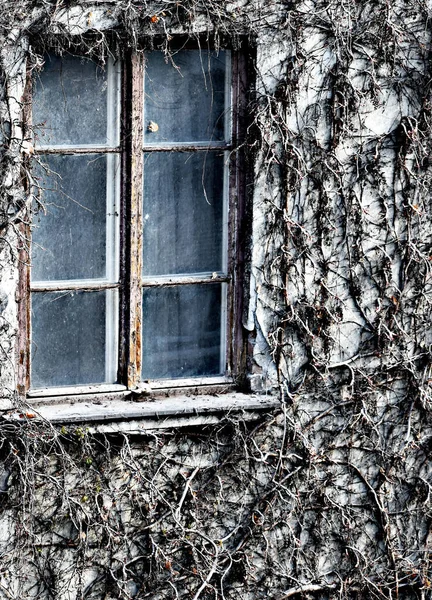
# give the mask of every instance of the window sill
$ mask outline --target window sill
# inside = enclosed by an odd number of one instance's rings
[[[39,405],[31,413],[8,412],[4,416],[7,420],[23,421],[29,418],[46,420],[53,424],[91,423],[90,432],[109,433],[123,432],[138,433],[146,430],[217,423],[227,415],[241,415],[244,420],[254,420],[264,412],[281,406],[278,397],[267,395],[253,395],[238,393],[227,393],[220,395],[178,396],[161,399],[146,399],[144,403],[118,399],[106,400],[96,400],[94,396],[87,402]]]

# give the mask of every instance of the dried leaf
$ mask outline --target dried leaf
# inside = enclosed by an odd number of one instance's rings
[[[158,124],[152,121],[150,121],[147,129],[149,130],[147,131],[154,133],[158,131],[159,129],[159,128]]]

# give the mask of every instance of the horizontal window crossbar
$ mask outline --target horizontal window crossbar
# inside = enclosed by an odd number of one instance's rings
[[[226,275],[211,274],[204,274],[185,276],[169,276],[153,278],[143,278],[141,283],[142,287],[159,287],[179,285],[198,284],[226,283],[230,281],[230,277]]]
[[[159,144],[155,145],[143,145],[143,152],[152,152],[175,151],[181,152],[192,151],[203,151],[218,150],[223,151],[228,150],[232,150],[233,146],[224,142],[195,142],[197,143],[190,142],[186,143]]]
[[[141,395],[145,397],[153,393],[162,393],[169,390],[178,390],[181,394],[186,389],[193,389],[200,387],[204,392],[217,389],[217,386],[223,386],[222,390],[228,389],[228,386],[234,384],[233,378],[226,376],[216,376],[212,377],[198,377],[174,379],[161,379],[148,381],[144,381],[137,390],[128,390],[126,386],[121,384],[101,384],[87,385],[67,386],[47,388],[36,388],[29,391],[27,396],[35,400],[54,397],[63,397],[73,398],[85,394],[90,396],[95,395],[96,400],[100,395],[124,392],[133,393],[139,396]]]
[[[143,152],[157,152],[176,151],[180,152],[195,151],[208,151],[213,150],[228,151],[233,149],[232,144],[221,143],[198,142],[194,143],[181,143],[150,145],[146,145],[142,147]],[[78,154],[109,153],[121,153],[121,148],[117,146],[116,147],[96,146],[39,146],[35,148],[35,155],[54,154]]]
[[[54,154],[59,154],[63,155],[72,154],[91,154],[118,153],[122,152],[120,147],[94,146],[69,146],[47,147],[40,147],[40,146],[35,149],[35,155]]]
[[[183,388],[189,388],[209,386],[225,385],[233,383],[233,378],[226,376],[216,376],[214,377],[199,377],[193,378],[171,379],[163,379],[153,380],[149,382],[152,391],[161,390],[165,390]]]
[[[88,291],[120,288],[120,284],[118,283],[94,281],[88,281],[85,280],[81,281],[71,281],[35,282],[31,283],[30,292],[70,291],[77,290],[84,291]]]
[[[99,384],[97,385],[75,386],[70,386],[34,389],[28,392],[28,397],[33,398],[41,398],[57,396],[62,396],[88,394],[98,394],[118,392],[126,391],[127,390],[126,386],[119,384]]]

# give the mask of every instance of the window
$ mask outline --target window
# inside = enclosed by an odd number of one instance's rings
[[[32,88],[32,121],[35,139],[36,163],[32,170],[33,185],[38,191],[32,224],[31,265],[24,278],[29,281],[30,307],[25,318],[31,346],[23,352],[22,385],[34,397],[74,391],[140,389],[145,381],[155,388],[231,382],[240,372],[237,321],[239,313],[237,237],[239,169],[232,157],[237,124],[233,116],[238,97],[236,78],[238,57],[229,50],[214,51],[184,47],[168,57],[158,51],[132,56],[121,64],[109,58],[104,66],[88,59],[74,56],[47,56],[43,70],[34,77]]]

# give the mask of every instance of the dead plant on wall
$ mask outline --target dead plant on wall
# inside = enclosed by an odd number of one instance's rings
[[[79,49],[91,57],[157,43],[168,52],[173,30],[193,36],[209,32],[221,44],[248,36],[256,48],[256,88],[250,106],[251,118],[244,150],[255,179],[250,205],[252,243],[250,261],[253,307],[251,373],[263,379],[275,372],[282,408],[252,425],[243,422],[240,415],[227,415],[220,425],[174,431],[155,431],[141,436],[96,434],[86,424],[57,428],[39,421],[24,403],[21,422],[1,422],[0,598],[191,599],[426,599],[431,597],[431,329],[430,325],[432,236],[431,190],[431,45],[429,4],[418,0],[390,3],[384,0],[330,2],[322,0],[295,2],[144,1],[4,0],[0,16],[1,54],[1,277],[16,267],[20,222],[27,217],[32,195],[25,185],[25,170],[31,168],[31,132],[21,132],[11,109],[23,100],[11,97],[13,67],[24,51],[31,70],[40,67],[44,47],[63,52]],[[0,297],[0,370],[5,372],[13,354],[15,327],[5,309],[9,299]],[[82,32],[71,16],[81,13]]]

